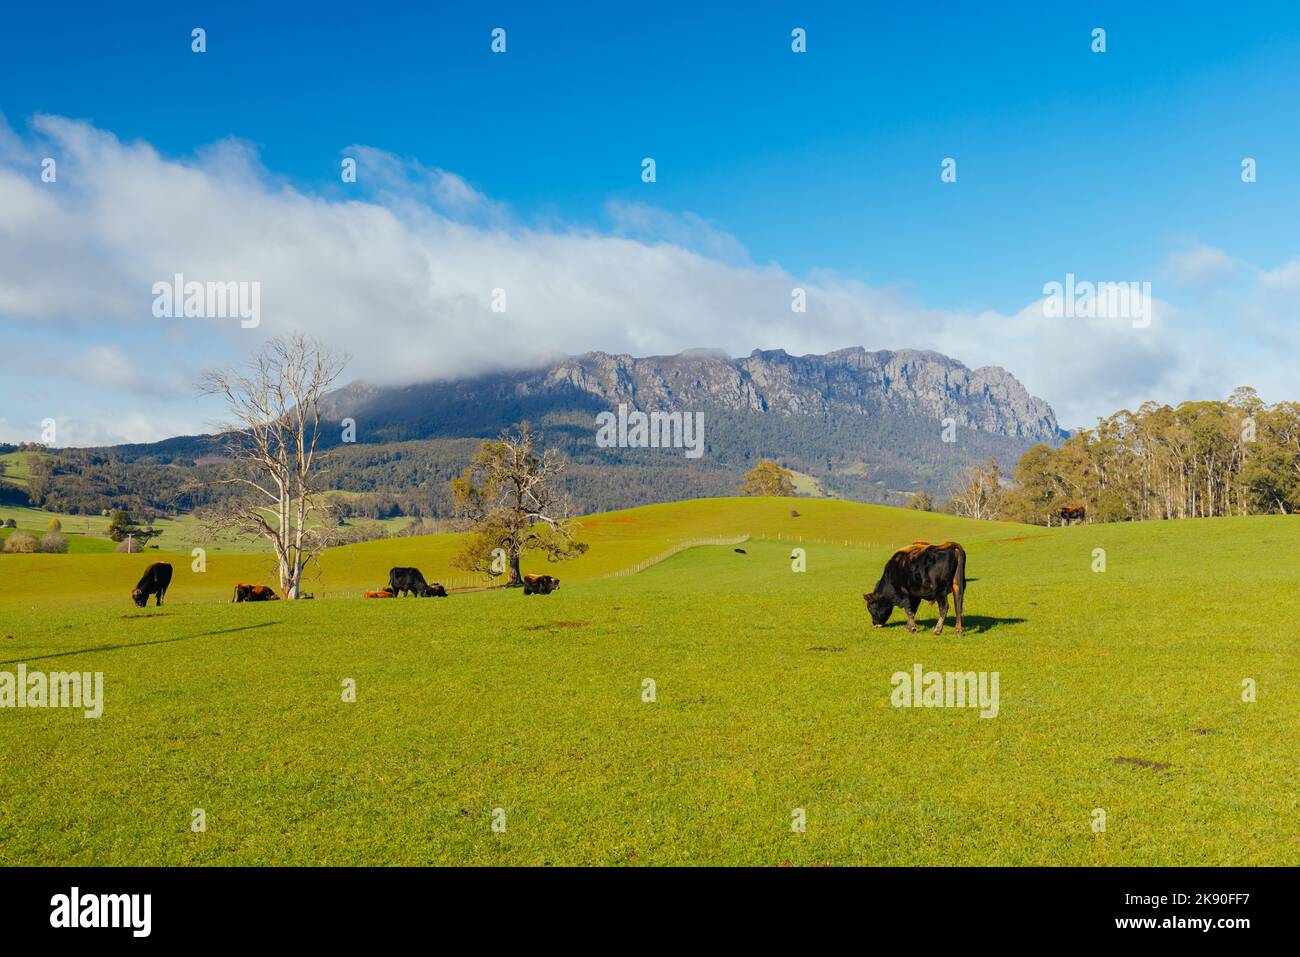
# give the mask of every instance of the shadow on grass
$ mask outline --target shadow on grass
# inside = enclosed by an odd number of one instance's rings
[[[24,657],[0,661],[0,664],[12,664],[92,653],[144,647],[184,641],[202,637],[207,637],[275,626],[279,622],[266,622],[262,623],[206,632],[166,639],[98,646],[49,654]]]
[[[1001,625],[1012,625],[1026,622],[1028,619],[1013,617],[1000,618],[968,614],[963,616],[964,635],[979,634],[993,630]],[[917,636],[927,631],[932,632],[939,618],[935,615],[927,618],[917,617]],[[943,634],[955,633],[955,621],[950,612],[945,625]],[[906,624],[905,619],[889,623],[886,628],[898,628],[906,632]]]

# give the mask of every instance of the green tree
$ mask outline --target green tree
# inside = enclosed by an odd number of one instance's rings
[[[486,440],[462,475],[450,483],[457,509],[471,524],[472,532],[452,561],[453,566],[493,576],[509,572],[509,586],[522,585],[521,558],[527,552],[541,552],[550,562],[569,560],[587,551],[588,545],[576,540],[576,527],[569,516],[569,504],[559,485],[566,464],[555,449],[538,452],[542,437],[524,422],[515,434],[505,429],[497,440]]]
[[[744,475],[739,490],[740,494],[747,496],[794,496],[793,473],[789,470],[784,468],[774,461],[764,459]]]
[[[120,509],[112,511],[108,528],[109,537],[114,541],[119,543],[129,538],[135,544],[142,548],[151,539],[162,534],[162,530],[138,526],[132,520],[128,512]]]

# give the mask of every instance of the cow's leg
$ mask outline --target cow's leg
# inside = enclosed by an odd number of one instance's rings
[[[160,607],[163,603],[163,599],[165,592],[165,588],[158,590],[156,597],[156,607]]]
[[[936,599],[936,603],[938,608],[939,618],[933,632],[936,636],[941,635],[945,624],[947,613],[947,598],[946,594],[940,593]]]
[[[909,633],[915,633],[917,629],[915,618],[916,610],[919,604],[919,600],[909,596],[906,600],[903,606],[907,621],[906,625]]]

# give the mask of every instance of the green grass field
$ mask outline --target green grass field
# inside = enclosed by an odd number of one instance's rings
[[[468,591],[443,600],[367,601],[346,596],[381,583],[390,564],[418,564],[429,578],[450,578],[454,536],[377,541],[327,553],[312,602],[228,605],[235,580],[270,581],[258,555],[214,554],[201,574],[180,554],[167,606],[136,610],[126,596],[150,555],[0,556],[0,667],[104,672],[104,717],[92,721],[66,709],[0,709],[0,864],[1300,864],[1295,658],[1300,645],[1287,605],[1297,592],[1300,527],[1287,516],[1043,529],[834,501],[717,499],[643,508],[586,519],[587,556],[546,570],[565,581],[553,596],[525,597],[517,590]],[[967,546],[970,582],[965,636],[870,628],[862,600],[894,546],[946,537]],[[970,710],[891,708],[891,674],[925,669],[1000,673],[1000,712],[992,719]],[[636,574],[610,577],[686,541],[747,534],[744,556],[723,545],[689,548]],[[807,571],[792,572],[790,549],[806,549]],[[192,809],[206,811],[207,832],[190,831]],[[1258,700],[1242,702],[1242,680],[1254,679]],[[806,832],[790,829],[794,808],[806,811]],[[341,700],[344,680],[356,681],[356,703]],[[1106,811],[1106,832],[1092,830],[1096,808]],[[492,831],[494,809],[505,812],[505,833]],[[1106,571],[1093,572],[1096,548],[1105,549]],[[643,681],[654,680],[656,701],[643,701]]]
[[[47,532],[50,519],[59,519],[63,532],[69,539],[69,554],[96,554],[113,553],[117,544],[107,537],[109,518],[97,515],[75,515],[22,506],[0,505],[0,519],[15,519],[16,529],[0,530],[0,541],[14,530],[25,530],[39,536]],[[228,538],[214,541],[207,536],[200,521],[187,514],[171,518],[159,518],[151,525],[163,530],[163,535],[153,540],[159,549],[174,553],[187,552],[198,545],[211,552],[244,554],[264,551],[262,543],[255,539]]]

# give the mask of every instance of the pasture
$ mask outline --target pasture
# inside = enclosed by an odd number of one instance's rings
[[[1299,585],[1300,524],[1286,516],[1040,529],[835,501],[720,498],[635,509],[585,519],[589,553],[568,564],[525,563],[525,571],[558,574],[564,586],[549,597],[493,588],[440,599],[364,600],[348,596],[383,583],[391,564],[419,565],[430,580],[465,577],[448,566],[456,536],[374,541],[327,553],[310,602],[228,605],[235,581],[271,581],[262,556],[213,554],[200,574],[181,553],[166,606],[134,609],[126,595],[153,554],[0,555],[0,667],[104,672],[104,717],[61,709],[0,709],[0,864],[1300,864],[1300,809],[1295,784],[1297,634],[1289,608]],[[897,611],[886,629],[870,629],[863,601],[893,548],[918,539],[962,541],[969,555],[966,635],[907,634]],[[1000,673],[1000,712],[891,707],[891,674],[923,669]],[[615,575],[692,540],[749,534],[741,556],[729,545],[698,545],[631,574]],[[792,572],[791,547],[806,549],[807,571]],[[205,810],[207,831],[190,830],[192,809]],[[1242,702],[1242,680],[1254,679],[1258,700]],[[806,812],[805,832],[790,829],[794,809]],[[343,680],[355,681],[356,702],[342,701]],[[1105,549],[1106,571],[1093,571],[1096,548]],[[1097,808],[1106,811],[1106,831],[1092,830]],[[499,807],[506,830],[491,829]]]

